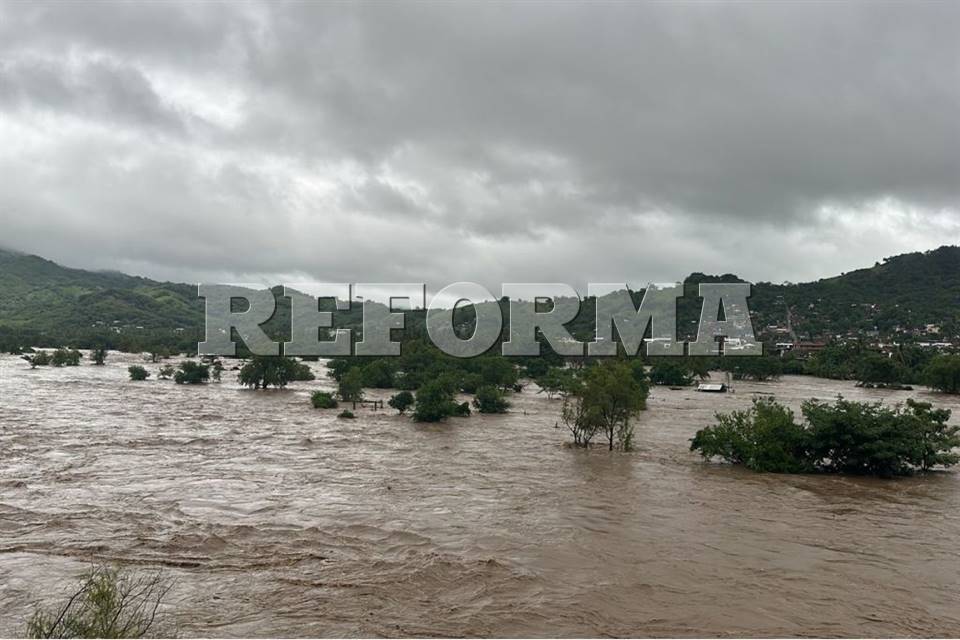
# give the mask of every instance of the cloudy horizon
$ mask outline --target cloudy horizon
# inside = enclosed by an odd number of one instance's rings
[[[428,282],[432,289],[460,279],[483,283],[495,291],[499,282],[637,282],[678,280],[693,272],[734,273],[753,281],[808,281],[871,265],[886,256],[960,243],[960,3],[395,4],[245,3],[57,4],[0,2],[0,246],[33,253],[72,267],[115,270],[172,281],[306,281]]]

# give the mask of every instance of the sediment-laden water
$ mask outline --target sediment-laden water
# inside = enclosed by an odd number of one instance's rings
[[[140,358],[112,353],[105,367],[31,369],[18,357],[0,356],[0,636],[18,635],[35,602],[55,602],[65,594],[66,581],[99,560],[136,568],[162,567],[175,582],[165,614],[180,634],[201,636],[592,635],[960,636],[960,471],[892,481],[843,477],[763,475],[702,461],[688,450],[688,439],[717,412],[747,406],[754,392],[772,393],[796,408],[806,397],[898,400],[915,395],[959,411],[958,400],[922,392],[867,391],[842,383],[793,376],[770,384],[738,383],[733,395],[655,389],[637,428],[638,450],[629,454],[569,449],[565,430],[554,428],[560,403],[528,390],[514,397],[508,416],[475,416],[430,426],[417,425],[389,410],[360,409],[352,422],[310,407],[309,391],[330,386],[318,365],[318,381],[269,392],[242,390],[227,371],[224,383],[188,388],[157,380],[128,382],[126,368]]]

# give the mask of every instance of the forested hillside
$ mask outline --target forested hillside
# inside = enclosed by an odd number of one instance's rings
[[[7,343],[88,346],[104,344],[117,349],[148,350],[159,344],[182,350],[194,348],[203,328],[203,301],[197,297],[195,285],[168,283],[112,272],[94,272],[64,267],[39,257],[0,249],[0,348]],[[924,336],[952,340],[960,333],[960,247],[945,246],[931,252],[899,255],[867,268],[810,283],[788,284],[756,283],[750,303],[756,331],[768,339],[787,338],[788,308],[794,334],[800,338],[829,338],[839,335]],[[694,336],[700,308],[696,293],[699,281],[739,281],[736,275],[711,276],[698,273],[686,278],[686,295],[678,304],[678,325],[681,336]],[[593,304],[587,299],[580,316],[572,327],[580,338],[592,333]],[[282,299],[270,333],[285,336],[290,304]],[[356,326],[361,318],[356,308],[338,322],[338,326]],[[422,314],[414,314],[407,326],[422,327]]]

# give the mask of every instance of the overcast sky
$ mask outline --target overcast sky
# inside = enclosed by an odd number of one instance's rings
[[[73,266],[112,269],[176,281],[285,281],[427,282],[432,289],[457,280],[475,280],[497,290],[501,281],[642,282],[679,280],[692,271],[733,272],[752,280],[803,281],[869,265],[885,256],[960,242],[960,3],[657,3],[376,4],[280,3],[18,3],[0,4],[0,244]]]

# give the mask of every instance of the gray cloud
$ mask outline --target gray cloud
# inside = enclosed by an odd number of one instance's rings
[[[431,281],[437,287],[453,280],[501,281],[672,280],[694,270],[736,272],[753,279],[807,280],[870,264],[882,256],[960,241],[960,44],[960,6],[952,3],[613,3],[364,3],[90,3],[10,3],[0,5],[0,243],[80,266],[122,269],[180,280],[296,277],[327,280]]]

